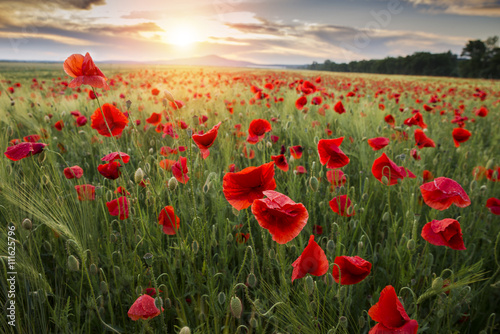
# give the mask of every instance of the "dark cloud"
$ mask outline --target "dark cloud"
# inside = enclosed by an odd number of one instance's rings
[[[33,7],[37,8],[40,7],[57,7],[63,9],[76,9],[87,10],[91,9],[93,5],[101,5],[105,4],[105,0],[18,0],[14,2],[14,4],[12,0],[0,0],[0,5],[6,4],[12,7],[14,6]]]

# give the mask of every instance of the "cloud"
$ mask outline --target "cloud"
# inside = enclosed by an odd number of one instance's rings
[[[74,9],[87,10],[91,9],[93,5],[101,5],[105,4],[105,0],[46,0],[42,1],[38,0],[18,0],[13,3],[13,1],[7,0],[0,0],[0,5],[5,4],[12,6],[22,6],[23,8],[30,7],[37,7],[35,8],[43,7],[47,7],[67,9]]]
[[[500,0],[425,0],[407,0],[417,7],[425,6],[426,10],[423,12],[434,14],[443,14],[441,13],[449,14],[473,16],[479,16],[500,17]]]

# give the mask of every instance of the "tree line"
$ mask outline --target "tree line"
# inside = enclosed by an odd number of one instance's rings
[[[323,64],[315,62],[307,67],[307,69],[340,72],[374,73],[383,74],[392,74],[415,75],[460,77],[475,78],[485,78],[500,79],[500,47],[498,47],[498,36],[488,38],[486,41],[478,40],[470,40],[464,47],[460,56],[454,54],[450,51],[443,53],[418,52],[404,57],[388,57],[384,59],[372,60],[352,61],[348,63],[336,63],[327,59]]]

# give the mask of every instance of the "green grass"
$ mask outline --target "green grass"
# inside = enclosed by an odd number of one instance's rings
[[[334,74],[321,72],[271,71],[206,68],[100,66],[107,76],[115,80],[115,86],[100,97],[101,104],[116,102],[119,109],[126,112],[126,101],[131,100],[130,122],[120,138],[105,138],[90,127],[90,117],[98,105],[85,93],[67,89],[59,82],[67,80],[60,64],[0,64],[3,80],[0,84],[0,147],[4,153],[10,140],[47,131],[45,153],[14,162],[0,157],[0,213],[1,229],[0,254],[7,254],[7,225],[16,225],[16,328],[9,326],[5,315],[0,321],[4,333],[88,333],[110,331],[129,333],[176,333],[186,325],[195,333],[366,333],[375,323],[366,314],[386,285],[393,285],[411,319],[419,321],[419,333],[494,333],[499,329],[498,304],[500,297],[500,220],[485,208],[486,199],[500,196],[498,181],[473,180],[472,169],[476,166],[498,167],[500,84],[496,81],[394,76]],[[300,144],[306,149],[301,159],[290,162],[290,172],[275,171],[276,190],[305,205],[310,219],[301,234],[286,245],[279,245],[257,223],[250,210],[234,211],[222,193],[222,178],[232,162],[240,169],[269,162],[271,155],[278,155],[282,144],[287,147]],[[459,182],[473,203],[464,209],[453,206],[443,212],[432,209],[420,200],[420,187],[424,169]],[[173,121],[184,120],[191,128],[208,130],[219,121],[223,121],[209,158],[204,161],[185,130],[176,129],[180,138],[163,137],[151,125],[144,129],[146,118],[165,109],[173,112]],[[339,116],[330,107],[324,117],[317,113],[318,106],[310,106],[307,115],[294,107],[298,94],[287,85],[297,79],[313,79],[321,75],[326,92],[335,94],[335,98],[324,101],[332,106],[356,86],[361,96],[342,100],[348,112]],[[324,277],[302,278],[291,284],[292,265],[305,247],[315,225],[320,225],[324,232],[315,239],[327,255],[331,267]],[[317,153],[318,139],[346,137],[340,148],[352,159],[343,169],[348,183],[332,192]],[[434,219],[454,218],[460,221],[467,250],[458,251],[429,244],[419,235],[424,224]],[[354,286],[339,286],[331,276],[334,258],[341,255],[360,256],[373,264],[370,276]],[[170,191],[166,184],[173,174],[159,167],[161,146],[187,146],[181,155],[188,158],[190,182]],[[132,321],[126,314],[131,305],[149,287],[158,287],[165,312],[150,321]],[[371,174],[371,165],[383,153],[418,176],[388,188]],[[246,145],[256,153],[250,161],[241,154],[248,126],[252,119],[276,117],[271,134],[279,136],[277,144],[271,144],[269,134],[258,145]],[[416,161],[411,156],[414,129],[402,125],[411,115],[411,108],[420,109],[428,126],[427,134],[438,146],[419,150],[422,160]],[[103,178],[96,170],[104,154],[119,150],[130,155],[130,162],[122,167],[122,176],[114,181]],[[269,95],[284,98],[284,102],[249,106],[250,85],[262,86],[270,78],[287,82]],[[474,135],[457,149],[451,139],[453,110],[464,103],[466,116],[477,119],[465,126]],[[122,221],[109,215],[105,203],[117,197],[113,192],[119,185],[131,192],[131,217]],[[406,141],[393,140],[383,151],[372,152],[365,139],[381,136],[390,137],[395,131],[383,121],[389,112],[410,138]],[[158,213],[169,204],[180,218],[180,228],[175,236],[165,235],[157,221]],[[351,217],[336,216],[327,204],[337,194],[349,194],[357,213]],[[176,99],[187,102],[179,112],[164,106],[162,96],[152,97],[151,88],[171,91]],[[424,112],[422,106],[433,94],[444,95],[446,115]],[[78,202],[74,186],[78,184],[96,185],[96,201]],[[84,178],[67,180],[61,171],[74,164],[84,168]],[[7,261],[3,256],[0,296],[7,301]],[[234,296],[243,302],[243,315],[237,320],[228,307]],[[77,128],[69,111],[78,110],[89,119],[88,125]],[[149,183],[145,189],[134,183],[134,172],[141,167]],[[446,289],[432,289],[432,282],[439,276],[451,283]],[[472,111],[484,104],[491,111],[486,118],[474,117]],[[476,86],[489,93],[485,102],[473,97]],[[251,234],[247,243],[239,244],[234,236],[239,232]],[[67,266],[70,255],[79,260],[78,270],[73,271]],[[228,114],[224,101],[235,99],[234,114]],[[199,126],[197,120],[202,114],[209,117],[207,129]],[[320,180],[317,192],[308,186],[311,176]],[[388,92],[401,92],[399,104],[388,98]],[[307,175],[292,173],[298,164],[307,168]],[[11,95],[5,91],[17,81],[22,85]],[[66,126],[59,132],[52,126],[61,118]],[[234,136],[236,123],[242,124],[243,137]],[[32,221],[32,230],[21,227],[24,219]],[[35,76],[43,89],[30,86]],[[333,133],[329,138],[325,131],[328,123]],[[244,284],[255,275],[256,284]],[[152,261],[143,259],[148,252],[153,255]],[[385,103],[385,111],[378,110],[379,103]],[[192,99],[195,92],[203,96]]]

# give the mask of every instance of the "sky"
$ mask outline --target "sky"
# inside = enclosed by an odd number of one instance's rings
[[[315,61],[322,63],[327,59],[337,62],[347,62],[355,60],[384,58],[388,56],[405,56],[419,51],[460,53],[468,40],[484,39],[500,34],[500,0],[228,0],[9,0],[0,0],[0,59],[21,60],[63,61],[71,54],[89,52],[96,62],[113,60],[134,61],[154,61],[215,55],[234,60],[248,61],[259,64],[309,64]]]

